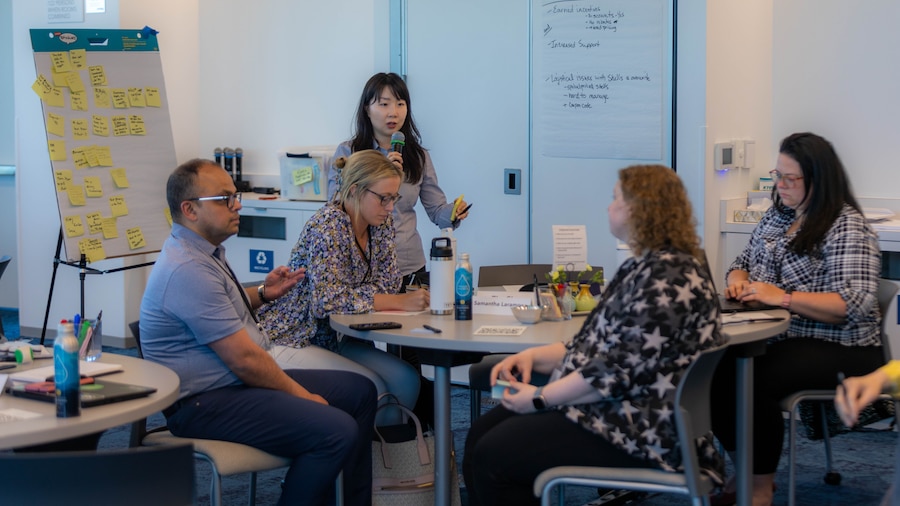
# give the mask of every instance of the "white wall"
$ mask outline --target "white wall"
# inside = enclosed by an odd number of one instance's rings
[[[722,272],[723,266],[731,264],[732,258],[720,258],[719,199],[745,196],[748,190],[755,189],[759,177],[765,176],[773,168],[778,144],[773,142],[772,125],[772,101],[773,83],[772,60],[772,0],[756,0],[751,2],[733,1],[707,1],[706,44],[707,49],[706,102],[705,162],[702,164],[707,198],[702,200],[706,219],[702,229],[706,251],[714,273]],[[713,152],[715,143],[729,141],[735,139],[755,139],[755,168],[716,173],[713,169]],[[718,285],[723,286],[724,280],[716,279]]]

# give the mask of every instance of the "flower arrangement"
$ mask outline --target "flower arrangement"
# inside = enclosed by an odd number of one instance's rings
[[[586,274],[592,273],[587,283],[590,284],[599,283],[603,283],[604,279],[604,272],[602,268],[597,269],[596,271],[587,263],[584,270],[579,272],[572,280],[574,282],[582,282]],[[565,265],[559,265],[556,270],[552,271],[545,276],[551,284],[557,284],[564,285],[568,283],[568,271]]]

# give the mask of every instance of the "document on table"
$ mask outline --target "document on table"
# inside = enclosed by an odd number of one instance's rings
[[[725,314],[722,315],[722,325],[728,325],[748,323],[771,322],[776,322],[785,320],[785,318],[774,314],[763,311],[749,311],[747,312],[741,312]]]
[[[509,326],[493,325],[491,326],[480,326],[474,333],[474,335],[487,336],[517,336],[522,335],[527,328],[523,326]]]
[[[82,377],[91,377],[109,374],[124,370],[124,367],[120,364],[97,362],[89,362],[82,360],[79,363],[79,372]],[[31,383],[35,382],[52,381],[54,374],[54,367],[51,365],[15,373],[10,375],[10,380],[14,381]]]

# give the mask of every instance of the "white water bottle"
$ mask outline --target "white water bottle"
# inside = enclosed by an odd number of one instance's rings
[[[72,417],[80,415],[80,390],[79,355],[79,347],[78,340],[74,333],[74,323],[64,321],[59,324],[53,347],[54,377],[56,396],[56,411],[57,417]]]
[[[430,283],[430,306],[431,314],[452,314],[454,307],[454,268],[452,247],[450,238],[444,237],[433,238],[430,253],[430,269],[429,273]]]

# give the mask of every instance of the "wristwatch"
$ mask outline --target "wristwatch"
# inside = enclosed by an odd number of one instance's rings
[[[782,298],[781,306],[786,309],[789,309],[791,304],[792,299],[792,295],[793,289],[791,288],[786,288],[784,291],[783,300]]]
[[[542,393],[544,387],[542,386],[537,389],[534,394],[533,400],[533,404],[536,410],[541,411],[546,410],[548,407],[546,400]]]
[[[265,298],[265,284],[262,284],[258,286],[257,291],[258,296],[259,300],[263,303],[266,303],[271,302]]]

